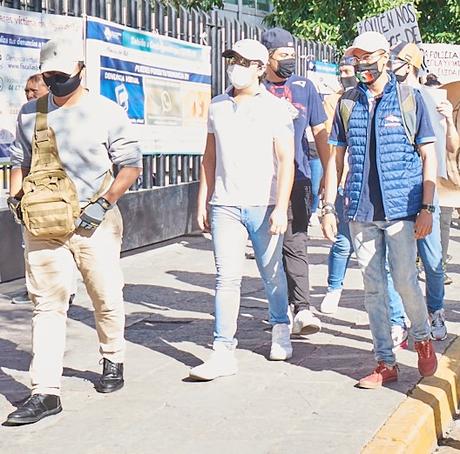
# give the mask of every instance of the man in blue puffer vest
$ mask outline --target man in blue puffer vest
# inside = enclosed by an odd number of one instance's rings
[[[406,100],[415,103],[414,137],[409,137],[401,91],[393,74],[387,72],[386,67],[389,57],[389,42],[378,32],[366,32],[356,38],[347,52],[353,59],[359,83],[353,103],[345,119],[344,96],[340,101],[336,111],[329,143],[335,146],[327,166],[322,225],[325,236],[334,242],[337,229],[334,204],[337,188],[336,158],[343,165],[344,154],[348,147],[349,171],[344,191],[345,218],[349,219],[351,238],[364,279],[365,305],[368,312],[377,366],[373,372],[359,381],[358,385],[363,388],[377,388],[398,378],[388,313],[387,278],[385,263],[387,253],[395,288],[402,298],[405,310],[410,320],[418,358],[418,369],[422,376],[432,375],[436,371],[437,361],[430,337],[427,308],[418,282],[415,261],[417,240],[431,233],[436,175],[435,137],[423,99],[417,90]]]

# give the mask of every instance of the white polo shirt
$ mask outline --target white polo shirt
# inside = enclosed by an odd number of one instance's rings
[[[232,96],[233,91],[231,87],[223,94],[212,99],[208,115],[208,132],[215,134],[216,150],[215,188],[210,203],[214,205],[241,206],[261,206],[272,205],[276,203],[277,182],[277,161],[274,151],[274,138],[294,137],[294,130],[291,116],[284,102],[270,93],[261,84],[259,92],[252,97],[237,104]]]

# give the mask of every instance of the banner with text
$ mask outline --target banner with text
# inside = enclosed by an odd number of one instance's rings
[[[308,69],[307,76],[313,83],[321,95],[327,95],[338,91],[341,87],[338,77],[338,65],[336,64],[319,61],[315,61],[310,64]]]
[[[428,72],[436,75],[441,83],[447,83],[460,80],[460,45],[448,44],[440,44],[424,44],[421,46],[424,52],[424,61]]]
[[[9,147],[14,138],[17,115],[21,107],[26,101],[24,90],[27,79],[38,72],[40,46],[52,37],[67,36],[72,35],[82,40],[83,24],[83,19],[56,15],[22,11],[0,7],[0,116],[2,120],[0,128],[0,159],[7,159]]]
[[[420,32],[417,21],[415,8],[412,4],[408,3],[392,9],[371,18],[365,19],[357,24],[358,34],[361,34],[367,31],[376,31],[384,35],[387,39],[392,47],[399,41],[412,42],[418,44],[422,43]]]
[[[88,17],[86,39],[87,87],[114,101],[124,108],[137,130],[144,153],[203,153],[205,145],[207,130],[206,125],[208,108],[211,96],[211,78],[210,47],[187,42],[114,24],[97,18]]]

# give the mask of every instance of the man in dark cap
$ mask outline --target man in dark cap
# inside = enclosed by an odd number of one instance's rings
[[[296,66],[296,50],[293,36],[286,30],[279,28],[273,28],[262,33],[261,41],[269,51],[269,60],[264,82],[267,89],[276,96],[285,100],[292,115],[295,131],[295,181],[292,190],[288,215],[288,228],[285,234],[283,246],[283,259],[288,281],[289,302],[295,314],[292,330],[292,334],[313,334],[321,329],[320,320],[310,311],[309,278],[307,252],[307,231],[311,212],[312,190],[308,143],[305,136],[306,129],[311,128],[318,153],[324,169],[330,152],[327,143],[327,134],[324,123],[327,118],[319,94],[311,81],[294,74]]]

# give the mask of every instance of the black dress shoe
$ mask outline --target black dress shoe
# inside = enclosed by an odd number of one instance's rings
[[[8,425],[18,425],[35,423],[45,417],[59,413],[62,411],[61,401],[59,396],[44,394],[34,394],[29,397],[19,408],[8,416],[6,423]]]
[[[101,393],[108,393],[116,391],[122,388],[124,384],[123,373],[123,363],[114,363],[104,357],[103,362],[103,372],[99,380],[95,385],[96,390]]]

